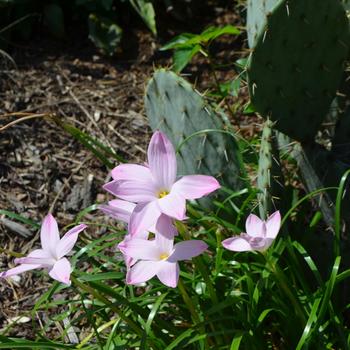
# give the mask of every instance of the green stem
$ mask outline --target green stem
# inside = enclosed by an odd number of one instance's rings
[[[127,317],[125,313],[115,305],[108,299],[102,295],[97,291],[91,287],[79,281],[75,276],[71,275],[71,280],[75,286],[76,286],[88,293],[92,295],[106,305],[118,315],[141,339],[143,336],[143,331],[134,321]],[[158,348],[157,347],[149,338],[148,340],[153,348],[154,349]]]

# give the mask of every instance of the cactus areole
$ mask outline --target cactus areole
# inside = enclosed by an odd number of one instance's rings
[[[286,0],[279,3],[267,18],[266,24],[260,33],[247,68],[251,100],[256,110],[264,117],[276,121],[275,128],[300,141],[312,141],[325,116],[336,93],[344,68],[344,62],[347,57],[349,49],[349,24],[342,4],[337,0]]]

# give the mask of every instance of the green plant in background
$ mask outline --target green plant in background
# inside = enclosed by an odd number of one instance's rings
[[[265,118],[269,118],[274,121],[276,129],[301,142],[303,147],[294,150],[294,154],[299,161],[308,189],[315,190],[321,184],[336,186],[345,170],[350,166],[349,160],[339,159],[335,148],[330,151],[315,143],[316,134],[327,115],[340,84],[349,50],[350,42],[349,23],[340,1],[326,0],[321,2],[314,0],[296,1],[279,1],[277,5],[272,2],[267,3],[267,11],[270,11],[264,22],[256,25],[252,19],[248,24],[248,33],[259,31],[250,42],[254,44],[247,68],[248,83],[252,103],[255,109]],[[258,1],[253,2],[255,7],[248,7],[248,18],[252,18],[256,15],[251,13],[254,9],[259,8]],[[278,137],[282,142],[280,146],[285,149],[291,140]],[[309,170],[313,167],[319,179],[315,180]],[[346,124],[347,116],[343,115],[339,121],[342,125]],[[339,137],[335,136],[334,141],[335,146]]]
[[[206,57],[208,57],[209,53],[209,47],[212,42],[217,38],[223,35],[239,35],[240,31],[236,27],[229,25],[222,27],[210,27],[205,30],[200,34],[184,33],[174,38],[161,48],[161,50],[174,50],[173,59],[173,69],[175,72],[179,72],[184,69],[187,65],[197,53],[200,53]]]

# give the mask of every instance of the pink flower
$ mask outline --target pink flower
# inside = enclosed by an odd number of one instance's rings
[[[176,288],[179,276],[179,268],[178,261],[190,259],[201,254],[208,247],[205,242],[198,240],[190,240],[181,242],[174,245],[174,240],[162,234],[156,234],[155,240],[145,240],[133,238],[118,245],[119,247],[126,256],[139,261],[134,264],[128,271],[126,280],[128,284],[137,284],[147,281],[156,275],[162,283],[169,287]]]
[[[159,217],[162,213],[173,218],[180,220],[185,219],[186,203],[186,199],[198,199],[214,191],[220,187],[218,181],[214,178],[210,176],[200,175],[192,175],[184,176],[176,182],[177,165],[175,152],[173,147],[166,135],[157,130],[152,137],[148,149],[148,166],[133,164],[123,164],[116,167],[112,170],[112,176],[114,180],[104,185],[104,189],[116,196],[127,201],[137,203],[135,208],[131,217],[129,229],[132,236],[136,235],[154,225]]]
[[[65,284],[70,285],[70,276],[72,269],[69,261],[64,256],[70,252],[76,243],[79,233],[87,227],[85,224],[81,224],[72,228],[60,239],[57,223],[52,215],[48,214],[44,219],[42,224],[40,237],[42,249],[38,249],[31,252],[27,257],[15,259],[15,263],[20,265],[7,271],[1,273],[0,277],[3,278],[9,277],[27,271],[39,268],[47,268],[50,276],[54,279]]]
[[[281,223],[281,216],[279,211],[275,211],[266,221],[261,220],[260,218],[253,214],[249,215],[246,221],[246,233],[242,233],[238,236],[229,238],[223,241],[222,244],[226,249],[239,252],[246,251],[264,251],[268,249],[277,235],[280,229]]]

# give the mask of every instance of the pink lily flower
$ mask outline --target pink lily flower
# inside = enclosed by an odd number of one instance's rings
[[[161,131],[156,131],[152,137],[148,149],[148,166],[133,164],[123,164],[116,167],[112,170],[112,176],[114,180],[104,185],[104,189],[116,196],[124,200],[137,203],[132,215],[129,229],[132,236],[136,235],[154,225],[159,217],[162,213],[170,217],[180,220],[185,219],[186,203],[186,199],[198,199],[214,191],[220,187],[219,183],[214,177],[203,175],[187,175],[176,181],[177,165],[175,151],[169,139]]]
[[[106,214],[127,224],[129,224],[131,216],[136,204],[129,202],[121,200],[116,199],[108,202],[108,205],[100,205],[99,208],[101,210]],[[138,233],[136,237],[140,239],[147,240],[149,237],[149,233],[152,232],[156,234],[162,234],[167,237],[172,238],[178,234],[176,229],[173,224],[171,218],[163,214],[161,214],[156,223],[156,225],[154,225],[147,230]],[[123,254],[125,262],[128,268],[134,264],[136,260]],[[124,245],[128,241],[132,239],[131,233],[128,233],[122,242],[118,244],[118,248]]]
[[[125,255],[139,261],[128,269],[126,280],[127,284],[138,284],[149,280],[156,275],[163,284],[169,287],[175,288],[177,286],[179,277],[179,268],[178,261],[187,260],[199,255],[208,248],[207,244],[200,240],[193,240],[183,241],[174,245],[174,239],[156,233],[155,240],[149,241],[142,240],[137,238],[133,238],[120,244],[119,247]]]
[[[87,227],[85,224],[81,224],[72,228],[60,239],[57,223],[52,215],[48,214],[44,219],[41,228],[40,236],[42,249],[37,249],[33,251],[26,257],[15,259],[15,263],[20,265],[7,271],[0,273],[0,278],[4,278],[20,274],[20,273],[31,270],[40,268],[44,268],[48,269],[50,277],[65,284],[70,285],[70,275],[72,271],[71,264],[64,256],[70,252],[76,243],[79,233]]]
[[[281,216],[279,211],[277,211],[270,215],[266,221],[261,220],[260,218],[253,214],[249,215],[246,221],[246,233],[242,233],[238,236],[235,236],[222,241],[222,245],[227,249],[233,251],[239,252],[246,251],[258,251],[262,252],[268,249],[276,237],[280,229],[281,223]]]

